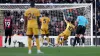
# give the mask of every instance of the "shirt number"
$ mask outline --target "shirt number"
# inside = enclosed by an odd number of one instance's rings
[[[73,31],[73,27],[69,26],[68,29],[68,30]]]
[[[10,27],[10,22],[5,22],[5,26],[8,27]]]
[[[45,20],[44,18],[43,23],[46,23],[46,19]]]
[[[29,13],[28,16],[29,19],[36,19],[36,16],[35,18],[34,14]]]

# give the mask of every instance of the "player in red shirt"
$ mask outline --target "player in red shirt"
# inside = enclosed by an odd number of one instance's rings
[[[2,24],[4,24],[5,36],[5,46],[3,47],[6,47],[7,39],[8,38],[9,38],[8,43],[9,41],[9,48],[11,44],[11,42],[12,30],[12,20],[10,16],[10,12],[8,12],[7,15],[8,16],[4,18],[4,23]]]

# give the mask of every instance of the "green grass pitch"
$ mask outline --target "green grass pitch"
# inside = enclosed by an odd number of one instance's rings
[[[26,48],[0,48],[0,56],[100,56],[100,47],[73,47],[75,48],[71,47],[51,47],[53,48],[49,47],[44,47],[40,49],[45,53],[43,54],[37,54],[36,52],[36,48],[32,48],[32,54],[29,55],[27,51],[29,50]]]

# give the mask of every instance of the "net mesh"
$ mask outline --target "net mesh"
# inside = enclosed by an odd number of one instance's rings
[[[56,36],[61,33],[61,32],[65,30],[66,26],[66,25],[63,19],[65,15],[65,17],[71,17],[71,19],[76,20],[79,13],[82,13],[80,12],[84,13],[84,15],[87,19],[88,17],[89,23],[88,27],[87,25],[86,35],[90,36],[91,35],[90,31],[91,33],[91,6],[89,5],[83,4],[79,5],[81,4],[38,4],[37,3],[36,8],[40,9],[41,15],[43,14],[41,13],[48,13],[49,15],[48,16],[51,20],[50,24],[49,25],[49,31],[51,36]],[[25,10],[26,9],[30,7],[29,4],[0,4],[0,8],[1,12],[0,15],[2,15],[0,18],[1,19],[2,19],[7,16],[6,15],[9,11],[11,15],[11,16],[14,20],[13,19],[14,27],[13,34],[17,33],[20,34],[25,35],[24,28],[23,27],[23,23],[21,19],[23,18],[23,14]],[[72,32],[72,35],[75,35],[75,32]],[[63,13],[64,11],[64,15],[63,17]]]

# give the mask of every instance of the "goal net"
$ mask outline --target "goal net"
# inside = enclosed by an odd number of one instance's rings
[[[86,37],[86,45],[93,46],[93,23],[92,25],[93,20],[92,22],[93,16],[92,18],[93,14],[93,11],[92,4],[36,4],[36,5],[35,7],[39,9],[41,13],[41,17],[42,15],[42,13],[48,13],[48,17],[49,17],[51,21],[49,25],[50,39],[51,43],[54,44],[56,43],[56,39],[57,35],[58,35],[65,30],[66,26],[65,22],[64,22],[63,18],[72,17],[70,18],[74,20],[74,21],[76,20],[79,13],[83,13],[85,17],[89,20],[89,23],[86,29],[85,35]],[[23,20],[23,15],[24,11],[30,7],[29,4],[0,4],[0,19],[3,23],[3,21],[2,21],[5,16],[6,18],[6,15],[9,11],[13,20],[13,22],[15,29],[14,27],[13,34],[14,34],[16,33],[25,35],[24,29],[23,27],[23,23],[21,22],[23,22],[22,18]],[[72,32],[72,33],[68,40],[65,41],[64,45],[66,45],[71,46],[73,41],[73,37],[75,36],[75,32]],[[4,32],[2,27],[1,31],[2,29],[2,33]],[[3,26],[3,24],[0,25]]]

